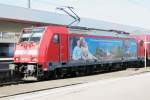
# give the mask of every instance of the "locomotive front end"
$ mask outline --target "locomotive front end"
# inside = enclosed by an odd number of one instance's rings
[[[17,42],[14,54],[14,63],[10,65],[10,69],[14,71],[15,75],[17,72],[17,75],[23,77],[21,78],[33,77],[37,77],[39,58],[39,47],[41,40],[44,30],[44,28],[26,28],[28,29],[24,29],[20,37],[20,39],[18,43]]]

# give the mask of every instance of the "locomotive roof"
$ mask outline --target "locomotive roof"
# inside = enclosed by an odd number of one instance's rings
[[[112,30],[98,29],[91,28],[81,27],[69,27],[68,29],[69,33],[74,34],[79,34],[90,35],[101,36],[105,36],[120,37],[129,38],[129,34],[131,33],[129,33],[117,30]]]
[[[93,28],[81,27],[76,27],[72,26],[74,27],[67,27],[70,34],[78,34],[87,35],[102,36],[107,36],[118,37],[129,38],[129,35],[130,33],[122,31],[116,30],[112,30],[98,29]],[[45,27],[43,26],[41,27],[36,27],[24,28],[24,30],[28,30],[33,29],[35,30],[35,28],[39,29],[43,29]]]

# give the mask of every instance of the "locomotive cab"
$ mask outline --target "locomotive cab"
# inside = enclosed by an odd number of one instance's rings
[[[18,43],[17,42],[14,54],[14,64],[12,64],[10,65],[10,69],[14,71],[16,75],[20,77],[24,78],[22,77],[36,76],[37,71],[38,57],[39,47],[42,36],[44,33],[45,28],[41,27],[39,28],[29,28],[23,29],[23,30]]]
[[[38,49],[40,42],[41,39],[44,31],[44,28],[37,28],[33,29],[24,29],[19,41],[16,45],[16,49],[14,55],[14,62],[30,63],[38,62]]]

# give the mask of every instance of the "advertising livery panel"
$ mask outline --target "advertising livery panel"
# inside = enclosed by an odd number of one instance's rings
[[[102,38],[86,37],[72,36],[70,39],[70,51],[71,59],[74,60],[93,60],[102,61],[113,60],[130,59],[135,59],[137,55],[137,45],[135,41],[131,39],[124,40],[120,39],[106,38]]]

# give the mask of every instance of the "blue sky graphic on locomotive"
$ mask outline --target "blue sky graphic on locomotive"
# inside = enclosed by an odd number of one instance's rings
[[[136,58],[137,52],[137,48],[136,50],[137,45],[135,41],[128,39],[130,40],[122,40],[106,38],[98,38],[82,37],[77,37],[75,36],[71,38],[70,43],[70,47],[71,59],[74,60],[113,60],[122,59],[123,57],[132,58]]]

